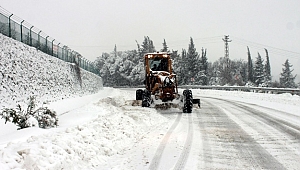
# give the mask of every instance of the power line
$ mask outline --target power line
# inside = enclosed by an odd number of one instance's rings
[[[253,48],[258,50],[262,50],[266,49],[272,54],[284,56],[294,58],[299,59],[300,55],[300,54],[299,54],[295,52],[287,52],[287,50],[281,50],[274,48],[270,48],[262,47],[262,45],[253,44],[249,44],[249,43],[237,40],[235,40],[234,43],[235,44],[243,46],[248,46],[253,49]]]
[[[205,37],[193,38],[194,41],[201,40],[205,41],[208,40],[214,40],[212,39],[217,40],[221,37],[223,36],[214,36],[212,37]],[[166,42],[168,43],[181,42],[186,42],[190,40],[191,39],[184,39],[178,40],[168,41],[166,38]]]
[[[296,52],[292,51],[279,48],[270,46],[268,45],[266,45],[259,43],[254,42],[240,38],[236,37],[234,37],[235,41],[243,44],[252,44],[252,46],[254,46],[264,48],[272,49],[278,51],[280,51],[286,53],[290,53],[294,55],[300,56],[300,53],[298,52]]]
[[[199,43],[203,44],[218,43],[220,42],[219,38],[223,36],[215,36],[213,37],[207,37],[192,39],[195,41],[200,41]],[[111,48],[111,46],[105,45],[85,45],[73,44],[69,45],[75,47],[92,48]],[[182,42],[188,42],[189,40],[190,39],[186,39],[184,40],[179,40],[171,41],[167,41],[168,46],[173,46],[171,47],[179,46],[183,46]],[[131,47],[133,45],[120,45],[116,44],[118,48],[119,47],[123,47],[123,48],[127,47]],[[187,44],[183,45],[185,46],[189,45]]]

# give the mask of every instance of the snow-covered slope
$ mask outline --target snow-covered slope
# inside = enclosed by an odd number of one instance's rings
[[[158,128],[162,128],[162,132],[166,131],[170,120],[157,113],[155,109],[144,108],[136,106],[136,107],[131,106],[131,102],[134,91],[131,93],[110,88],[106,88],[97,94],[54,102],[48,107],[69,112],[59,113],[59,127],[50,129],[30,128],[19,130],[11,129],[8,125],[5,129],[0,127],[0,169],[92,169],[97,168],[101,169],[102,165],[108,166],[110,157],[114,155],[126,156],[124,152],[130,150],[133,145],[138,142],[150,132]],[[77,109],[73,103],[84,103],[84,105]],[[3,132],[11,130],[10,135]],[[63,108],[69,106],[67,110]],[[1,124],[5,121],[0,120]]]
[[[99,91],[103,87],[101,78],[94,74],[81,69],[81,75],[82,85],[81,87],[75,70],[75,66],[70,63],[65,62],[61,60],[43,53],[35,48],[31,47],[0,34],[0,110],[4,107],[15,107],[16,103],[21,104],[27,101],[28,96],[36,96],[37,101],[40,102],[54,101],[67,98],[95,93]]]

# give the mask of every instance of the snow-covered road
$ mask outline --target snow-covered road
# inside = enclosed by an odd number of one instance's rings
[[[18,131],[10,128],[10,134],[4,133],[8,130],[1,129],[0,152],[0,169],[145,169],[255,169],[300,169],[300,105],[299,107],[300,97],[287,94],[277,95],[269,94],[204,90],[193,90],[194,97],[201,99],[201,109],[195,108],[191,114],[184,114],[180,109],[174,108],[167,110],[157,110],[153,108],[143,108],[139,106],[130,106],[135,96],[135,89],[118,89],[106,88],[97,94],[70,100],[59,101],[51,105],[61,116],[59,117],[60,123],[58,128],[44,130],[36,128],[30,128]]]
[[[200,95],[196,92],[195,98],[201,98],[202,104],[202,109],[194,109],[192,114],[183,114],[180,110],[176,109],[165,111],[157,111],[162,115],[168,118],[172,123],[163,132],[161,129],[155,130],[138,142],[134,146],[127,155],[116,162],[122,161],[123,165],[115,167],[111,166],[112,169],[213,169],[298,169],[300,165],[300,129],[299,123],[300,119],[299,112],[295,111],[295,107],[292,105],[290,111],[281,111],[287,109],[288,105],[284,108],[276,106],[276,102],[273,102],[273,107],[254,104],[258,101],[247,102],[241,102],[238,100],[225,99],[217,96],[212,97],[205,95]],[[275,97],[270,94],[251,94],[255,96],[268,95]],[[269,96],[263,100],[271,100]],[[115,160],[117,158],[113,157],[111,159]],[[246,96],[240,96],[241,99]]]
[[[203,106],[201,112],[197,116],[196,121],[200,129],[203,145],[203,150],[199,151],[200,155],[199,159],[202,160],[197,169],[298,169],[300,166],[300,152],[300,129],[299,125],[288,122],[277,117],[277,115],[281,115],[287,118],[292,117],[299,122],[300,117],[280,111],[251,104],[247,104],[234,101],[212,98],[203,98]]]

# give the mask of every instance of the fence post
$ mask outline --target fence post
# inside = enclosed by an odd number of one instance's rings
[[[30,31],[30,46],[32,46],[32,28],[35,26],[31,26]]]
[[[49,54],[48,51],[48,40],[47,39],[50,37],[48,36],[47,35],[46,40],[46,53]]]
[[[57,54],[57,58],[61,59],[62,58],[62,52],[61,54],[61,58],[59,56],[59,51],[60,47],[58,46],[62,43],[58,43],[57,48],[58,49]],[[63,49],[60,51],[63,52]]]
[[[88,70],[88,61],[87,59],[85,65],[86,63],[85,67],[86,65],[86,70]]]
[[[25,20],[23,20],[20,25],[21,38],[21,42],[23,42],[23,27],[22,29],[23,25],[22,25]]]
[[[84,58],[83,63],[83,67],[86,71],[86,59]]]
[[[72,54],[70,49],[68,49],[67,62],[71,62],[71,56]],[[70,52],[70,56],[69,54]]]
[[[54,56],[53,49],[53,43],[55,40],[54,38],[52,41],[52,56]]]
[[[72,53],[71,57],[72,55],[72,63],[75,63],[76,59],[76,53],[74,53],[75,51],[73,49],[71,55]]]
[[[67,61],[67,57],[68,53],[66,46],[62,47],[64,48],[64,52],[63,59],[65,61]]]
[[[66,48],[65,50],[66,46],[63,46],[62,54],[62,58],[65,62],[66,61],[65,57],[66,53]]]
[[[9,17],[9,37],[13,36],[11,34],[11,18],[13,15],[12,13]]]
[[[89,65],[90,63],[89,62],[91,61],[87,60],[86,63],[86,67],[87,71],[90,71]]]
[[[40,30],[38,34],[38,49],[41,50],[41,46],[40,48],[41,45],[40,40],[40,33],[43,31]]]
[[[85,67],[86,63],[85,65],[86,59],[84,59],[83,62],[83,69],[87,70],[86,69],[86,65]]]
[[[88,70],[88,60],[86,60],[85,63],[86,70]]]

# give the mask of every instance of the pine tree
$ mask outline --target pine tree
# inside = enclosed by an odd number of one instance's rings
[[[231,70],[232,79],[230,84],[232,85],[236,85],[240,86],[245,85],[246,79],[247,62],[245,62],[242,60],[234,60],[232,61],[231,62],[231,66],[230,70]]]
[[[210,84],[213,85],[220,85],[220,80],[219,75],[220,77],[219,64],[219,60],[216,61],[211,64],[210,63],[210,68],[209,68],[211,76],[210,80]]]
[[[154,45],[153,46],[153,41],[151,40],[150,39],[148,36],[145,36],[144,39],[142,46],[141,44],[142,48],[141,50],[143,54],[141,55],[144,55],[146,53],[152,53],[156,51]]]
[[[229,58],[221,57],[219,60],[219,64],[218,68],[219,76],[220,80],[219,81],[220,85],[232,85],[233,79],[232,66],[232,62]]]
[[[247,62],[243,62],[242,65],[241,71],[240,72],[242,79],[243,84],[244,86],[247,81],[247,71],[248,63]]]
[[[206,55],[206,48],[205,51],[202,47],[202,51],[200,59],[200,70],[199,74],[200,72],[199,79],[200,79],[199,81],[200,85],[208,85],[208,63]]]
[[[248,46],[247,49],[248,53],[247,51],[248,57],[248,81],[253,83],[254,82],[253,73],[253,62],[252,61],[250,51]]]
[[[137,49],[138,55],[140,60],[143,59],[144,54],[148,53],[152,53],[156,51],[154,45],[153,46],[153,41],[151,40],[150,39],[148,36],[144,36],[144,40],[141,46],[140,44],[139,44],[137,40],[136,40],[138,51]]]
[[[292,65],[290,64],[288,58],[283,65],[285,67],[283,67],[280,79],[280,85],[285,88],[295,88],[296,86],[295,81],[294,81],[296,76],[293,76],[292,74],[293,70],[291,70]]]
[[[166,43],[165,38],[163,44],[162,42],[163,46],[163,49],[161,49],[161,52],[169,52],[168,47]]]
[[[182,59],[180,65],[181,65],[180,70],[179,80],[179,84],[184,85],[188,83],[187,79],[188,80],[187,74],[188,70],[188,66],[187,53],[185,49],[182,49],[181,58]]]
[[[195,77],[199,70],[200,70],[199,55],[197,51],[196,50],[195,45],[191,36],[190,41],[190,42],[187,54],[187,63],[188,69],[185,75],[188,78],[189,82],[194,82]]]
[[[265,82],[267,85],[268,87],[271,83],[271,69],[270,64],[269,57],[267,49],[265,49],[266,55],[265,71]]]
[[[172,68],[173,68],[172,72],[176,74],[179,73],[180,73],[182,58],[181,60],[180,53],[179,55],[177,49],[176,51],[172,50],[170,57],[172,62]]]
[[[260,84],[264,83],[264,68],[263,61],[260,54],[258,52],[258,56],[255,62],[254,69],[254,83],[257,85],[262,85]]]

